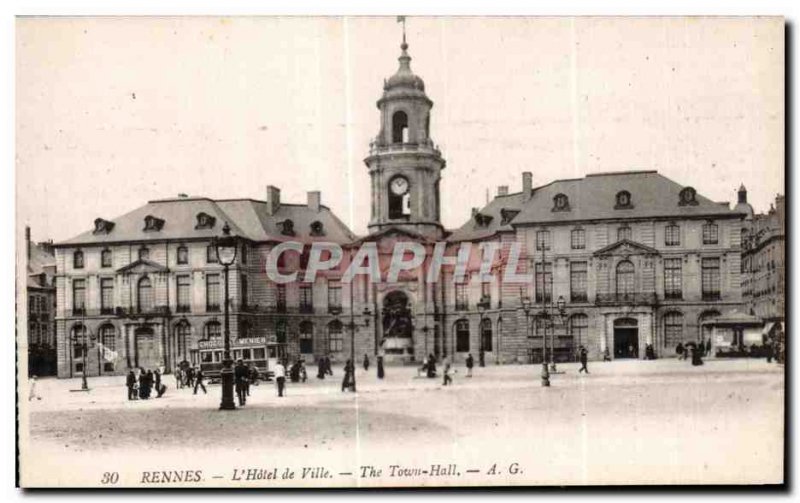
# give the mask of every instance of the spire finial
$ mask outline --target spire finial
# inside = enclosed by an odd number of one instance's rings
[[[402,23],[402,40],[401,49],[405,52],[408,47],[408,45],[406,41],[406,16],[397,16],[397,21],[398,23]]]

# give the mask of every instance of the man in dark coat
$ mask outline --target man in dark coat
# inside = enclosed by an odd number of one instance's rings
[[[383,361],[383,357],[378,355],[377,360],[377,375],[378,379],[383,379],[385,374],[384,369]]]
[[[344,370],[344,376],[342,382],[342,390],[343,392],[352,386],[351,385],[352,375],[354,368],[352,361],[348,359],[345,365]]]
[[[327,372],[326,373],[325,358],[321,356],[318,360],[318,367],[317,378],[325,380],[324,379]]]
[[[239,406],[244,406],[246,402],[245,389],[247,379],[248,369],[244,364],[242,359],[238,359],[234,368],[235,390],[239,402]]]
[[[126,378],[126,384],[128,391],[128,400],[134,400],[137,398],[136,393],[136,377],[133,371],[134,370],[130,370]]]
[[[466,360],[466,364],[467,372],[466,376],[471,378],[472,376],[473,369],[474,365],[474,359],[470,352],[467,357]]]
[[[429,354],[427,362],[427,378],[436,378],[436,360],[433,354]]]
[[[333,374],[331,362],[330,358],[326,356],[325,359],[325,365],[326,373],[331,376],[333,376]]]
[[[679,358],[679,359],[683,359],[683,356],[685,349],[682,343],[679,342],[676,347],[675,351]]]
[[[369,371],[368,370],[370,363],[369,359],[367,354],[364,355],[363,363],[363,367],[365,371]]]
[[[579,355],[581,366],[579,370],[579,373],[583,371],[584,371],[588,374],[589,373],[587,365],[588,361],[588,353],[585,347],[581,346]]]
[[[148,379],[147,372],[141,368],[139,376],[139,399],[148,399],[148,390],[147,392],[148,384]]]
[[[198,368],[193,372],[194,388],[194,394],[197,394],[198,387],[202,388],[204,394],[208,394],[206,388],[203,383],[204,377],[202,370]]]

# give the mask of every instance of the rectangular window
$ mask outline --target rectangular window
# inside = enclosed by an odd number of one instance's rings
[[[286,312],[286,289],[285,285],[281,284],[276,284],[276,311],[282,313]]]
[[[570,297],[572,302],[584,302],[588,299],[587,292],[587,262],[572,262],[570,265]]]
[[[310,285],[301,285],[299,289],[300,311],[302,313],[313,313],[313,302],[312,289]]]
[[[339,352],[343,351],[343,335],[341,329],[331,329],[330,333],[329,348],[330,352]]]
[[[206,311],[216,312],[220,311],[221,299],[220,274],[206,274]]]
[[[536,231],[536,250],[550,250],[551,246],[550,231],[546,230]]]
[[[481,302],[487,303],[491,305],[491,282],[481,282]]]
[[[468,309],[467,284],[462,282],[463,283],[456,283],[454,287],[455,289],[455,311],[464,311]]]
[[[340,281],[336,280],[329,280],[328,285],[328,308],[329,312],[341,312],[342,307],[341,290],[341,285]]]
[[[702,231],[703,239],[703,244],[718,244],[718,225],[711,223],[703,225]]]
[[[548,262],[544,263],[539,262],[535,264],[535,279],[536,283],[535,300],[537,303],[550,302],[552,298],[552,263]]]
[[[207,250],[207,263],[218,263],[218,259],[216,249],[216,247],[212,245],[208,245]]]
[[[571,233],[571,249],[585,249],[585,231],[582,229],[574,229]]]
[[[85,314],[86,304],[86,296],[85,279],[73,279],[73,315],[81,315]]]
[[[703,258],[701,267],[702,271],[702,296],[703,300],[720,300],[720,258]]]
[[[149,249],[145,247],[143,247],[138,250],[138,259],[141,260],[149,260]]]
[[[669,259],[664,259],[665,299],[682,299],[682,258],[671,258]]]
[[[110,267],[112,267],[112,254],[111,250],[107,249],[106,249],[101,252],[101,267],[105,268]]]
[[[631,240],[632,238],[632,230],[631,228],[627,226],[623,226],[623,227],[618,228],[617,235],[617,241],[627,240]]]
[[[176,254],[176,260],[177,264],[182,265],[188,264],[188,248],[185,246],[178,246]]]
[[[241,307],[247,307],[249,303],[248,284],[247,276],[243,275],[241,277]]]
[[[176,287],[177,295],[177,312],[190,312],[190,287],[191,283],[189,275],[179,275],[176,279],[177,289]]]
[[[102,278],[100,286],[101,288],[101,314],[110,314],[113,312],[114,300],[114,278]]]
[[[666,226],[665,231],[665,246],[680,246],[680,226],[672,224]]]

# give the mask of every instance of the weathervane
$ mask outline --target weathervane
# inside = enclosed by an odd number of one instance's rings
[[[397,16],[397,21],[398,23],[402,23],[403,27],[403,36],[402,43],[405,47],[406,43],[406,16]]]

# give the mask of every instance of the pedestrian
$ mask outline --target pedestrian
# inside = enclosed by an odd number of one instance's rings
[[[385,374],[383,362],[383,356],[378,355],[380,356],[377,356],[377,375],[378,379],[383,379]]]
[[[30,401],[36,398],[37,400],[41,400],[41,397],[37,395],[36,391],[37,377],[36,375],[32,375],[30,379],[30,387],[28,400]]]
[[[325,364],[326,374],[332,376],[334,375],[332,370],[332,366],[330,358],[327,355],[325,358]]]
[[[196,387],[195,381],[196,377],[196,372],[194,367],[188,367],[186,370],[186,374],[187,386],[191,388],[192,387]]]
[[[325,359],[324,357],[320,357],[317,362],[318,366],[317,378],[320,379],[324,380],[326,373],[325,363]]]
[[[587,365],[588,361],[588,353],[585,347],[581,346],[580,349],[580,353],[579,355],[581,366],[579,370],[579,373],[583,371],[584,371],[588,374],[589,373]]]
[[[367,354],[364,354],[363,365],[364,370],[367,372],[370,364],[370,361]]]
[[[139,390],[139,399],[146,399],[147,389],[147,377],[146,373],[144,369],[140,369],[138,380]]]
[[[701,356],[705,356],[706,352],[706,348],[705,344],[703,340],[701,340],[699,344],[699,352]]]
[[[176,389],[181,389],[183,386],[183,381],[182,374],[183,370],[180,368],[176,368],[174,372],[174,375],[176,383]]]
[[[133,370],[130,370],[126,378],[126,386],[128,390],[128,400],[137,400],[137,394],[136,385],[137,381],[136,376]]]
[[[161,374],[158,368],[153,372],[154,380],[154,384],[155,384],[154,388],[157,393],[160,388],[161,384]]]
[[[194,368],[192,373],[194,384],[194,394],[197,394],[198,387],[202,388],[204,394],[208,394],[206,388],[203,382],[204,378],[204,373],[203,375],[202,369],[198,368],[195,370]]]
[[[428,356],[427,375],[428,378],[435,378],[436,376],[436,360],[433,354],[429,354]]]
[[[152,397],[151,396],[153,389],[155,381],[155,376],[152,370],[148,370],[147,373],[147,383],[148,387],[147,390],[146,395],[148,399]]]
[[[451,364],[446,362],[445,367],[443,373],[443,385],[446,386],[449,384],[452,385],[451,368]]]
[[[247,372],[248,372],[247,368],[244,364],[242,359],[238,359],[234,368],[235,390],[239,402],[239,406],[244,406],[246,402],[246,395],[245,397],[246,390]]]
[[[276,381],[278,397],[284,397],[285,377],[286,371],[282,362],[278,362],[275,369],[274,374]]]
[[[290,367],[289,372],[291,382],[295,383],[299,382],[300,378],[300,373],[299,362],[297,359],[294,364]]]
[[[766,355],[766,359],[767,363],[771,363],[772,362],[773,354],[773,346],[771,342],[772,341],[767,341],[765,345],[764,346],[764,350]]]
[[[342,382],[342,392],[346,391],[347,389],[351,387],[351,381],[352,377],[353,367],[352,360],[348,359],[345,365],[344,370],[344,374]]]
[[[481,367],[485,367],[485,353],[483,349],[482,348],[479,352],[479,366]]]
[[[473,369],[474,365],[474,359],[470,352],[466,359],[467,377],[471,378],[472,376]]]
[[[676,347],[675,351],[678,356],[679,359],[683,359],[683,356],[685,349],[682,343],[680,342],[679,342]]]
[[[300,379],[303,384],[307,381],[307,372],[304,360],[301,358],[299,361],[299,365]]]
[[[606,361],[611,361],[610,353],[608,348],[605,348],[604,351],[603,356],[603,360]]]

